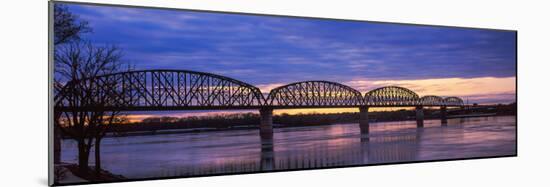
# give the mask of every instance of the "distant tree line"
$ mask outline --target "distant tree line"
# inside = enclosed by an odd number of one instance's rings
[[[123,136],[130,132],[154,132],[163,130],[184,129],[198,129],[223,130],[236,129],[257,128],[260,118],[259,114],[255,113],[240,113],[236,114],[225,114],[204,116],[174,117],[162,116],[164,117],[152,117],[146,118],[139,122],[128,123],[128,122],[113,124],[109,131],[117,134]],[[347,113],[321,114],[321,113],[296,114],[290,115],[284,113],[273,117],[274,126],[279,127],[291,127],[304,126],[327,125],[338,123],[356,123],[359,119],[359,114],[355,112],[349,112]],[[385,111],[369,112],[369,120],[373,122],[393,121],[414,120],[416,114],[414,110],[399,110],[397,111]],[[515,103],[508,105],[502,105],[493,108],[473,109],[468,113],[506,115],[515,115],[516,111]],[[428,108],[424,110],[425,119],[439,119],[439,108]],[[466,114],[466,111],[449,112],[447,116]]]

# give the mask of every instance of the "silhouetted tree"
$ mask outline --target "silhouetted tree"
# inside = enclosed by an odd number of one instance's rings
[[[114,124],[118,124],[127,122],[127,120],[125,116],[121,115],[119,111],[112,111],[108,112],[104,111],[102,112],[98,112],[96,113],[98,116],[94,118],[98,120],[97,124],[96,131],[93,133],[95,142],[94,143],[94,147],[95,169],[96,175],[100,175],[99,174],[101,170],[101,156],[100,152],[101,144],[101,140],[104,138],[106,134],[113,125]]]
[[[103,108],[108,105],[116,105],[121,96],[119,83],[115,80],[107,79],[96,79],[92,77],[118,72],[121,68],[123,63],[121,61],[122,54],[120,49],[115,46],[95,46],[89,42],[83,41],[74,41],[61,46],[56,47],[54,56],[57,93],[56,97],[61,97],[64,99],[57,99],[56,106],[63,106],[69,108],[71,111],[57,114],[61,112],[55,112],[58,116],[55,126],[59,126],[64,135],[77,141],[78,147],[78,162],[79,169],[82,174],[86,174],[88,167],[88,161],[90,149],[95,143],[97,154],[99,154],[100,141],[109,125],[119,117],[119,111],[107,111]],[[100,157],[96,154],[97,164],[96,169],[100,170]],[[89,108],[94,110],[78,110],[78,108]]]
[[[84,20],[79,19],[77,15],[72,14],[69,10],[67,6],[60,4],[55,3],[53,12],[54,16],[54,45],[57,46],[61,44],[67,43],[80,40],[80,35],[83,33],[87,33],[93,30],[88,26],[88,22]],[[54,128],[54,163],[60,163],[61,153],[61,133],[59,129],[59,126],[55,125]],[[58,91],[63,84],[60,84],[61,81],[59,81],[57,76],[54,76],[54,91]],[[54,112],[54,121],[58,121],[59,117],[61,117],[61,113],[57,112]]]
[[[73,14],[69,11],[67,6],[60,4],[55,3],[54,6],[54,44],[56,45],[70,42],[80,40],[80,35],[83,33],[92,32],[91,28],[88,26],[88,22],[84,20],[80,20],[78,16]]]

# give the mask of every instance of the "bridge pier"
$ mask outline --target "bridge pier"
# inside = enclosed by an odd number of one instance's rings
[[[359,123],[361,136],[361,140],[363,140],[366,138],[368,141],[369,127],[368,110],[369,108],[365,106],[359,108],[360,113],[359,111],[360,116]]]
[[[421,106],[417,106],[416,109],[416,114],[417,128],[422,128],[424,125],[424,116],[423,107]]]
[[[273,146],[272,141],[268,141],[262,140],[261,151],[261,158],[260,163],[261,163],[260,167],[261,171],[270,171],[274,169],[275,167],[274,150]]]
[[[447,124],[447,110],[446,106],[441,106],[440,108],[440,112],[441,124],[442,126],[446,126]]]
[[[262,141],[262,145],[264,142],[268,143],[273,141],[273,115],[273,109],[271,108],[261,108],[260,111],[260,137]]]
[[[268,171],[273,170],[274,166],[274,162],[273,139],[273,108],[260,108],[260,129],[261,151],[261,171]]]

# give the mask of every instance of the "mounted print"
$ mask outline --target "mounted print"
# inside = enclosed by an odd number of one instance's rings
[[[517,31],[348,20],[156,8],[62,2],[50,2],[50,185],[63,185],[144,180],[359,166],[515,156],[517,152],[516,65]]]

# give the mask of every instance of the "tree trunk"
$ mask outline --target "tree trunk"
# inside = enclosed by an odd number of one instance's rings
[[[54,160],[54,164],[60,164],[61,162],[61,133],[59,129],[60,127],[56,124],[54,124],[54,130],[53,135],[54,141],[53,149],[54,147],[54,154],[53,156]]]
[[[80,174],[84,175],[87,174],[88,170],[89,151],[88,146],[85,145],[85,140],[82,139],[78,141],[78,149],[79,153],[78,158],[78,165]]]
[[[95,142],[95,167],[96,175],[98,175],[99,174],[101,170],[101,166],[100,151],[100,145],[101,139],[100,137],[96,137]]]
[[[61,128],[59,123],[59,119],[60,119],[62,113],[58,111],[54,111],[54,130],[53,135],[54,141],[53,149],[54,147],[54,156],[53,154],[54,160],[54,164],[60,164],[61,162],[61,130],[58,128]]]

